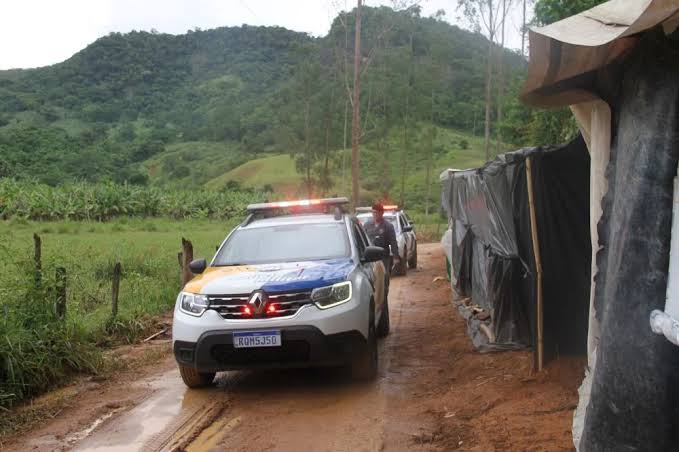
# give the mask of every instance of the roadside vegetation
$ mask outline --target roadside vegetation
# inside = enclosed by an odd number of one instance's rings
[[[0,407],[6,408],[62,382],[76,373],[98,373],[105,365],[101,349],[114,345],[133,342],[157,330],[157,316],[171,309],[180,286],[180,275],[177,254],[181,249],[181,238],[185,237],[193,242],[195,256],[212,257],[215,248],[237,221],[196,220],[136,219],[121,218],[107,223],[62,221],[58,222],[33,222],[18,220],[0,222],[0,358]],[[111,278],[115,262],[120,262],[122,269],[118,315],[114,318],[111,313]],[[56,277],[58,266],[66,270],[66,314],[62,319],[56,314],[55,305],[59,282]],[[33,233],[39,234],[42,241],[42,268],[38,277],[33,259]]]
[[[172,190],[107,182],[93,183],[68,183],[55,187],[26,180],[18,181],[8,178],[0,179],[0,219],[41,220],[66,220],[105,221],[120,217],[162,217],[176,219],[198,219],[202,218],[227,219],[244,216],[246,204],[254,202],[261,202],[265,195],[251,189],[242,191]]]

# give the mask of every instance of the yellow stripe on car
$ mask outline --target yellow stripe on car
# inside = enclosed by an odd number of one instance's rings
[[[195,293],[197,294],[202,293],[203,288],[209,283],[222,277],[229,275],[246,272],[254,271],[253,266],[235,266],[231,267],[209,267],[201,274],[194,277],[191,281],[187,283],[183,290],[184,292]]]

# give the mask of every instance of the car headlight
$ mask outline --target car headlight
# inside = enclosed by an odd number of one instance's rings
[[[206,295],[194,294],[185,292],[181,292],[178,297],[180,309],[187,314],[195,316],[201,316],[209,306],[209,303]]]
[[[311,295],[311,299],[319,308],[324,309],[330,308],[347,302],[352,298],[352,284],[350,281],[346,281],[329,286],[314,289]]]

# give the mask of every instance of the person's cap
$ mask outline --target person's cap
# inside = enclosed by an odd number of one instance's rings
[[[382,204],[380,203],[376,203],[372,205],[372,210],[375,212],[384,212],[384,208]]]

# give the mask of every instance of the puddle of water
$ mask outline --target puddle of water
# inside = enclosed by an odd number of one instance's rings
[[[225,417],[213,423],[200,434],[186,449],[187,452],[199,452],[213,449],[213,448],[217,447],[226,434],[242,423],[242,416],[238,416],[229,420],[229,419]]]
[[[75,450],[82,450],[106,452],[140,450],[145,449],[145,445],[157,443],[162,443],[167,430],[170,434],[181,427],[201,405],[207,405],[215,395],[208,391],[195,391],[187,390],[180,378],[177,371],[173,370],[164,374],[150,382],[155,391],[149,398],[127,412],[119,416],[116,420],[102,425],[104,418],[76,445]]]
[[[105,414],[94,421],[90,426],[85,429],[70,435],[66,438],[66,442],[70,445],[82,440],[90,435],[97,427],[117,413],[125,409],[121,407],[113,410]]]

